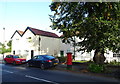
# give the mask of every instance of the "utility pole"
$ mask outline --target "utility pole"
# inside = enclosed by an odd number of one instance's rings
[[[5,42],[5,28],[3,28],[3,52],[2,50],[3,54],[3,61],[4,59],[4,54]]]
[[[74,37],[74,44],[73,42],[74,51],[73,60],[75,60],[75,51],[76,53],[75,49],[76,43],[75,39],[75,35]]]
[[[38,46],[39,56],[41,54],[40,51],[40,43],[41,39],[39,35],[39,43],[38,41],[39,48]]]

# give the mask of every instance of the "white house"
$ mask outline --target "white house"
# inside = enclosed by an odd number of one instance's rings
[[[94,50],[90,52],[89,53],[85,52],[83,53],[83,51],[80,51],[80,52],[76,52],[76,60],[93,60],[93,57],[94,57]],[[105,62],[117,61],[117,62],[120,62],[120,51],[118,53],[113,53],[112,51],[107,50],[106,53],[104,55],[106,58]],[[77,38],[75,40],[76,40],[76,42],[80,42],[81,40]],[[82,53],[83,53],[83,54]]]
[[[11,38],[12,38],[12,54],[18,54],[23,56],[24,58],[29,59],[33,56],[36,55],[42,55],[44,54],[56,56],[63,56],[61,55],[65,56],[68,50],[72,50],[72,47],[71,46],[67,44],[63,44],[60,37],[54,33],[49,32],[40,30],[38,29],[33,28],[29,27],[28,26],[24,32],[22,31],[18,31],[17,29],[14,33]]]
[[[68,44],[62,43],[62,41],[60,37],[54,33],[50,32],[37,29],[29,27],[28,27],[24,30],[26,31],[21,31],[17,30],[15,31],[11,38],[12,40],[12,54],[16,54],[21,55],[28,60],[29,59],[34,56],[37,55],[42,55],[44,54],[56,56],[66,56],[66,54],[69,50],[70,51],[73,53],[74,49],[72,45],[73,44]],[[92,60],[92,59],[94,55],[94,51],[93,51],[89,53],[85,52],[84,54],[81,50],[80,52],[76,52],[75,55],[75,60]],[[106,58],[107,58],[106,61],[114,61],[112,60],[120,61],[120,53],[118,54],[117,55],[112,53],[113,52],[108,51],[109,54],[105,54]],[[81,41],[78,39],[76,39],[76,41]],[[77,50],[77,47],[76,48]],[[114,56],[116,57],[113,57]]]

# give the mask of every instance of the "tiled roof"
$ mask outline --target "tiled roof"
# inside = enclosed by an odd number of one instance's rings
[[[50,32],[37,29],[29,27],[26,28],[29,28],[34,34],[39,35],[51,37],[58,38],[60,37],[54,33]]]
[[[34,34],[37,35],[45,36],[50,37],[59,38],[59,36],[54,33],[50,32],[37,29],[31,27],[27,27],[25,31],[24,32],[19,30],[16,30],[12,36],[11,38],[13,38],[13,36],[14,36],[16,32],[22,37],[26,32],[28,29]]]
[[[20,35],[21,35],[25,32],[19,30],[17,30]]]
[[[16,30],[12,36],[13,37],[11,37],[12,39],[16,32],[17,33],[18,33],[21,37],[24,32],[19,30]]]

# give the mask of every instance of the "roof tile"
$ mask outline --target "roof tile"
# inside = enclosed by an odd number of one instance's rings
[[[19,30],[17,30],[20,35],[21,35],[25,32]]]
[[[50,32],[37,29],[29,27],[32,31],[34,34],[39,35],[51,37],[59,38],[59,36],[54,33]]]

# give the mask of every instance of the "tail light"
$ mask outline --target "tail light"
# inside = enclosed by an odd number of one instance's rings
[[[47,60],[47,62],[53,62],[51,60]]]

